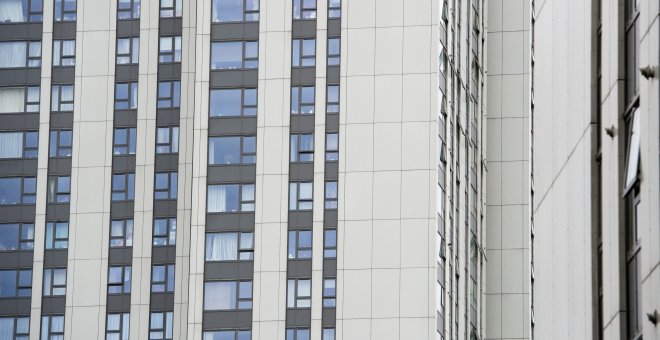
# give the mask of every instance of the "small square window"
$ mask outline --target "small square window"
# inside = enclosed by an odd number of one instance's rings
[[[316,19],[317,14],[316,9],[317,3],[316,5],[316,0],[293,0],[293,18],[297,20],[311,20]]]
[[[110,239],[110,247],[115,248],[132,247],[133,239],[133,235],[134,223],[133,219],[125,219],[121,220],[111,220]]]
[[[46,249],[68,249],[69,224],[68,222],[46,222]]]
[[[53,66],[59,66],[64,67],[71,66],[75,66],[75,60],[76,40],[53,40]]]
[[[167,36],[165,37],[160,37],[159,58],[159,63],[166,63],[181,62],[181,36]],[[164,0],[162,1],[168,1]],[[178,0],[176,1],[182,1]]]

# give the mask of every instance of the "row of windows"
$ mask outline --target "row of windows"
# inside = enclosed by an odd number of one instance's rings
[[[0,205],[36,204],[36,178],[32,177],[9,177],[7,178],[0,178]],[[48,176],[47,203],[66,203],[70,201],[70,176]]]
[[[42,47],[40,41],[10,41],[8,42],[0,42],[0,69],[14,68],[37,67],[41,67],[41,53]],[[75,66],[75,40],[53,40],[53,53],[52,66]]]
[[[2,2],[3,9],[0,13],[0,24],[5,23],[43,22],[43,0],[10,0]],[[76,21],[77,0],[54,0],[54,21],[59,22]]]
[[[10,87],[0,88],[0,113],[11,113],[34,112],[39,112],[40,106],[40,90],[39,86],[27,86],[23,87]],[[73,111],[73,100],[74,96],[73,85],[53,85],[51,93],[51,111],[56,112],[69,112]]]
[[[34,250],[34,224],[28,223],[11,223],[9,224],[0,224],[0,252],[23,250]],[[46,228],[45,249],[68,249],[68,222],[46,222]]]

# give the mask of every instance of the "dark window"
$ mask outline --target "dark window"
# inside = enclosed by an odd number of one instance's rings
[[[173,340],[173,311],[167,312],[152,312],[150,318],[150,323],[149,340]]]
[[[252,281],[217,281],[213,282],[205,282],[204,301],[204,310],[248,310],[252,309]]]
[[[12,68],[41,67],[41,41],[5,41],[0,43],[0,68]]]
[[[179,126],[173,126],[171,127],[157,127],[156,148],[156,154],[163,154],[178,153],[179,143]]]
[[[289,190],[289,210],[293,211],[297,211],[312,210],[313,206],[313,182],[291,182]]]
[[[336,258],[337,254],[337,229],[325,229],[324,232],[324,258]]]
[[[113,155],[134,155],[136,152],[136,128],[115,128],[114,130],[113,151]]]
[[[312,255],[312,230],[292,230],[288,232],[288,259],[311,259]]]
[[[108,270],[108,294],[127,294],[131,292],[131,266],[111,266]]]
[[[138,91],[138,85],[137,81],[132,83],[117,83],[115,86],[115,110],[120,110],[137,109]]]
[[[68,203],[70,200],[70,176],[48,176],[47,201],[49,203]]]
[[[323,308],[335,308],[336,304],[336,278],[325,278],[323,281]]]
[[[256,69],[258,66],[258,41],[231,41],[229,42],[213,42],[211,45],[211,70],[217,70],[246,69]]]
[[[159,58],[159,63],[164,63],[181,62],[181,36],[167,36],[165,37],[160,37]]]
[[[177,184],[178,172],[164,172],[162,173],[155,173],[155,181],[154,198],[157,200],[177,199]]]
[[[182,17],[182,4],[183,0],[160,0],[160,17],[163,18]]]
[[[111,220],[110,239],[110,248],[132,247],[133,239],[133,235],[134,223],[133,219],[127,219],[123,220]]]
[[[14,131],[10,132],[0,132],[0,159],[23,158],[36,158],[38,155],[38,132],[33,132]]]
[[[11,178],[0,178],[0,205],[35,204],[36,198],[36,178],[32,177],[13,177]]]
[[[254,234],[251,232],[231,232],[227,233],[210,233],[206,234],[206,254],[205,259],[210,262],[217,261],[248,261],[253,260],[254,246]]]
[[[180,108],[180,81],[162,81],[158,83],[158,108]]]
[[[174,291],[175,275],[175,264],[171,264],[167,265],[152,265],[151,292],[153,293],[172,292]]]
[[[339,113],[339,108],[340,102],[339,95],[339,85],[327,85],[326,104],[326,113],[331,114],[335,114]]]
[[[7,113],[38,112],[40,108],[40,91],[39,86],[32,86],[28,87],[8,87],[0,88],[0,107],[0,114]]]
[[[290,162],[313,162],[314,158],[314,134],[294,134],[290,136]]]
[[[125,64],[138,64],[139,60],[139,37],[130,37],[126,38],[117,38],[116,64],[120,65]]]
[[[123,174],[113,174],[112,183],[112,201],[132,201],[134,198],[134,173],[125,173]]]
[[[256,160],[256,136],[233,136],[231,137],[213,137],[209,138],[209,157],[208,161],[210,165],[241,164],[254,164]]]
[[[254,22],[259,20],[259,0],[213,0],[212,5],[212,22]]]
[[[140,15],[140,0],[118,0],[117,19],[122,20],[139,19]]]
[[[172,246],[176,244],[176,234],[177,222],[176,218],[160,218],[154,220],[153,237],[153,246]]]
[[[64,315],[51,315],[47,316],[42,316],[41,333],[41,340],[59,340],[64,339]]]
[[[316,11],[316,0],[293,0],[293,19],[302,19],[307,20],[312,19],[316,19],[317,14]]]
[[[328,0],[328,18],[333,19],[342,17],[341,16],[341,0]],[[332,339],[334,340],[334,332],[333,335]],[[325,334],[323,340],[325,340]]]
[[[7,340],[28,340],[29,338],[30,326],[29,328],[30,316],[20,316],[18,317],[0,317],[0,334],[3,334]]]
[[[310,308],[311,304],[311,279],[289,279],[287,286],[287,308]]]
[[[70,157],[72,156],[72,130],[54,130],[50,132],[50,145],[49,156],[53,158]]]
[[[46,222],[46,249],[68,249],[69,222]]]
[[[330,66],[335,66],[340,64],[340,49],[341,45],[340,38],[338,37],[332,37],[328,39],[328,52],[327,65]]]
[[[326,161],[338,161],[339,156],[338,133],[327,133],[326,136]]]
[[[74,85],[53,85],[51,91],[51,112],[72,112],[74,109]]]
[[[310,67],[315,65],[316,52],[316,48],[315,39],[293,39],[292,44],[292,67]]]
[[[314,114],[315,110],[315,90],[314,86],[294,86],[291,90],[291,114]]]
[[[255,184],[224,184],[222,185],[208,185],[207,211],[210,213],[233,212],[240,212],[238,211],[249,212],[254,211],[254,192]]]
[[[54,11],[54,19],[56,22],[65,21],[76,21],[76,17],[77,1],[75,0],[55,0]]]
[[[3,1],[3,6],[7,9],[0,12],[0,24],[9,23],[34,22],[42,22],[43,18],[43,0],[24,0],[20,1],[16,0],[14,1]]]
[[[63,296],[66,294],[67,268],[48,268],[44,269],[43,288],[43,296]]]
[[[53,40],[53,66],[75,66],[75,58],[76,40]]]
[[[214,89],[210,91],[210,108],[209,112],[211,117],[238,116],[255,116],[257,113],[257,89],[239,89]]]
[[[34,246],[34,224],[22,223],[24,224],[15,223],[13,224],[0,224],[0,252],[23,250],[33,250]]]
[[[107,315],[106,332],[106,340],[129,340],[130,332],[130,313],[113,313]]]
[[[0,298],[27,297],[31,297],[32,279],[32,269],[26,269],[24,270],[0,270]]]
[[[336,210],[338,206],[338,192],[337,181],[326,181],[325,186],[325,209],[332,210]]]

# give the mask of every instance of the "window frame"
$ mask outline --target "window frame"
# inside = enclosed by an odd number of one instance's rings
[[[75,67],[76,61],[76,39],[57,39],[53,41],[53,52],[52,67]],[[73,43],[73,54],[64,54],[64,44],[70,44]]]
[[[45,245],[45,249],[48,250],[68,249],[69,237],[69,221],[46,221]],[[64,236],[59,232],[63,229]]]
[[[313,242],[313,233],[311,229],[301,229],[299,230],[288,230],[288,249],[287,256],[288,260],[312,260]],[[301,245],[303,239],[305,235],[308,235],[309,241],[309,245]]]
[[[208,140],[208,166],[246,165],[255,164],[256,162],[256,135],[232,135],[228,136],[224,135],[222,136],[210,136]],[[231,138],[239,138],[238,145],[239,143],[239,148],[238,152],[240,160],[239,162],[221,163],[217,163],[215,160],[215,156],[212,152],[211,143],[217,140],[221,141],[223,139],[229,139]],[[253,150],[247,149],[246,151],[246,144],[249,144],[249,139],[255,140],[251,143],[255,146]],[[213,163],[211,163],[211,159],[213,159]],[[212,148],[215,149],[215,146]]]
[[[238,23],[242,22],[246,23],[251,22],[259,22],[260,17],[259,8],[260,7],[259,0],[243,0],[242,3],[243,5],[242,20],[220,20],[219,15],[217,17],[215,13],[220,11],[215,8],[217,2],[223,0],[212,0],[212,23]],[[255,1],[252,3],[256,3],[257,9],[248,9],[247,1]]]
[[[212,339],[214,338],[214,334],[219,333],[233,333],[233,340],[240,340],[244,339],[245,334],[247,333],[247,338],[251,340],[251,329],[219,329],[217,330],[204,330],[203,333],[203,339],[205,340],[208,338]]]
[[[133,246],[134,226],[134,219],[117,219],[115,220],[111,220],[110,227],[109,248],[129,248]],[[114,233],[116,230],[120,230],[121,234],[119,235]],[[115,225],[121,228],[119,229],[115,229]]]
[[[12,112],[0,112],[0,116],[10,114],[35,113],[39,114],[40,108],[40,86],[8,86],[4,87],[0,87],[0,90],[4,90],[19,89],[23,91],[23,103],[20,111]]]
[[[10,340],[25,340],[29,339],[30,329],[30,316],[20,315],[9,315],[0,317],[0,320],[5,319],[13,319],[12,333],[10,336]]]
[[[107,295],[114,295],[129,294],[131,293],[132,275],[132,265],[120,265],[116,266],[108,266]],[[117,269],[121,270],[120,281],[111,281],[112,276],[110,272]]]
[[[141,7],[140,0],[124,0],[129,3],[129,8],[121,8],[122,0],[117,0],[117,21],[140,19],[140,15]],[[128,13],[128,17],[121,15],[126,13]]]
[[[159,218],[153,218],[152,246],[156,247],[175,246],[176,244],[177,217],[171,217]],[[157,234],[157,226],[159,221],[164,221],[164,228],[165,232],[164,234],[159,232]],[[164,240],[164,243],[158,241],[160,240]]]
[[[26,11],[22,13],[22,21],[16,21],[0,22],[0,25],[6,25],[28,23],[39,23],[43,22],[43,0],[25,0],[26,6]]]
[[[314,140],[314,136],[313,132],[308,134],[291,134],[290,137],[290,159],[289,159],[291,163],[309,163],[314,161],[314,151],[315,147]],[[307,138],[311,138],[311,148],[307,148],[306,143],[302,142]]]
[[[315,103],[315,99],[316,93],[315,85],[296,85],[291,87],[291,102],[290,100],[291,115],[314,115],[316,111]],[[311,87],[313,101],[311,102],[303,101],[303,95],[305,91],[310,89]]]
[[[179,136],[180,126],[159,126],[156,130],[156,154],[178,154],[179,150]],[[163,131],[167,131],[167,142],[163,142],[160,138]]]
[[[160,0],[159,3],[159,18],[181,18],[183,10],[182,1],[184,0],[170,0],[173,4],[170,6],[163,6],[163,2],[169,0]]]
[[[30,159],[38,157],[38,131],[0,131],[0,134],[20,134],[21,142],[20,157],[0,157],[0,159],[7,159],[5,160],[14,159]],[[36,145],[32,143],[35,139],[36,135]],[[17,149],[13,151],[18,151]]]
[[[75,89],[74,84],[52,84],[51,87],[51,112],[74,112]],[[63,88],[70,88],[71,98],[63,98]]]
[[[0,206],[30,205],[36,205],[36,177],[20,177],[12,176],[10,177],[0,177],[0,180],[16,179],[20,180],[19,186],[20,186],[19,198],[19,202],[10,204],[0,204]],[[34,191],[28,190],[30,186],[34,186]]]
[[[175,277],[175,264],[153,264],[151,272],[151,283],[150,281],[151,288],[150,292],[153,294],[162,293],[174,293]],[[156,272],[162,270],[162,278],[160,278],[161,275]]]
[[[332,4],[334,0],[328,0],[328,18],[331,19],[340,19],[341,17],[341,0],[336,0],[337,1],[339,2],[339,6],[333,6],[333,4]]]
[[[285,337],[286,340],[310,340],[311,338],[311,329],[309,328],[286,328],[286,332]],[[299,334],[299,332],[306,332],[306,335],[302,334]]]
[[[204,282],[204,294],[203,311],[239,311],[252,310],[253,306],[253,292],[254,286],[252,280],[210,280]],[[210,308],[207,304],[207,294],[209,289],[208,285],[213,285],[216,284],[233,284],[233,301],[229,301],[229,308],[225,309],[221,308]],[[248,296],[242,295],[244,287],[249,286],[249,288],[246,288],[246,293],[250,293]],[[228,296],[231,300],[232,295]]]
[[[246,87],[248,88],[211,88],[209,95],[209,117],[212,118],[235,117],[256,117],[258,108],[258,88]],[[215,93],[220,93],[223,91],[240,91],[240,106],[239,111],[241,112],[237,115],[231,115],[225,114],[223,115],[219,113],[214,114],[213,104],[212,99]],[[252,94],[246,95],[249,90],[249,93],[254,93],[254,103],[249,103],[246,101],[252,97]],[[216,108],[215,111],[217,112],[219,108]]]
[[[323,302],[323,308],[336,308],[336,300],[337,296],[336,291],[336,278],[323,278],[323,292],[322,296]],[[332,287],[328,286],[332,283]]]
[[[180,80],[168,80],[164,81],[159,81],[157,89],[157,109],[175,109],[180,108],[181,90],[180,88],[181,84]]]
[[[50,297],[55,296],[65,296],[67,287],[67,267],[57,267],[55,268],[44,268],[43,281],[43,287],[42,291],[44,296]],[[64,272],[64,282],[55,282],[55,278],[58,277],[56,273],[60,273]]]
[[[112,173],[111,196],[111,202],[121,202],[134,201],[135,191],[135,173]],[[119,177],[123,177],[123,190],[115,190],[115,180],[121,178]],[[119,198],[115,199],[115,195],[123,195],[123,198]]]
[[[316,0],[312,0],[314,3],[313,7],[307,7],[305,3],[308,0],[293,0],[293,4],[292,8],[293,12],[293,20],[317,20],[317,5],[318,5]]]
[[[337,233],[338,233],[337,229],[331,228],[327,228],[329,229],[324,229],[324,233],[323,246],[324,254],[323,252],[324,259],[337,259]],[[329,234],[334,234],[334,243],[331,238]]]
[[[135,65],[139,64],[140,36],[136,37],[117,37],[116,44],[116,54],[115,61],[116,65]],[[120,52],[120,42],[128,40],[128,52]],[[130,1],[135,1],[133,0],[127,0]]]
[[[210,62],[210,71],[232,71],[251,70],[255,70],[258,68],[259,60],[259,40],[228,40],[224,41],[211,41]],[[237,43],[241,43],[241,50],[240,67],[223,67],[213,65],[221,63],[220,61],[214,61],[214,49],[220,48],[221,44],[235,44]],[[254,49],[256,52],[256,56],[248,56],[248,44],[254,44],[256,45]]]
[[[160,36],[158,41],[159,43],[158,64],[165,64],[180,63],[182,59],[182,35],[173,35],[171,36]],[[169,40],[171,48],[169,49],[164,49],[163,42]],[[171,0],[174,1],[183,1],[181,0]]]
[[[47,199],[47,204],[56,204],[69,203],[71,198],[71,176],[56,176],[48,176]]]
[[[160,201],[163,200],[176,200],[178,195],[178,171],[168,171],[166,172],[155,172],[154,177],[154,200]],[[167,176],[166,187],[159,186],[159,178],[162,178],[163,176]]]
[[[19,40],[17,41],[0,41],[0,44],[14,44],[21,43],[25,45],[25,54],[22,60],[24,64],[19,66],[5,67],[0,67],[0,69],[5,70],[32,68],[40,68],[42,59],[42,41],[38,40]],[[38,46],[38,55],[33,55],[31,54],[33,50],[32,47],[34,46]]]
[[[333,37],[328,37],[327,46],[328,46],[327,53],[327,66],[338,66],[340,65],[341,57],[341,37],[339,36],[331,36]],[[335,54],[331,49],[331,44],[335,41],[337,41],[337,47],[338,49]]]
[[[325,151],[325,158],[326,162],[338,162],[339,158],[339,132],[326,132]],[[330,140],[331,136],[336,136],[336,141],[336,145],[331,145]]]
[[[114,97],[114,111],[123,110],[137,110],[138,102],[138,92],[139,88],[138,86],[138,82],[116,82],[114,90],[115,90]],[[119,98],[118,95],[119,91],[118,90],[120,86],[126,86],[127,96],[124,98]]]
[[[253,261],[254,259],[254,232],[246,232],[237,231],[233,232],[207,232],[205,235],[205,262],[209,263],[226,262]],[[231,235],[235,235],[237,244],[236,249],[235,259],[224,260],[222,259],[214,260],[212,254],[209,254],[209,238],[218,235]],[[250,246],[244,246],[243,241],[243,237],[249,238],[249,242]]]
[[[13,298],[31,298],[32,292],[32,268],[27,269],[25,268],[16,268],[12,269],[4,269],[0,270],[0,272],[14,272],[14,290],[13,295],[8,295],[0,296],[0,299]]]
[[[340,84],[328,84],[326,87],[326,114],[339,114],[340,110]],[[335,98],[331,98],[331,88],[336,88],[337,96],[335,101]]]
[[[310,309],[311,307],[312,278],[289,278],[287,281],[287,309]],[[301,286],[301,282],[308,282],[309,286],[309,295],[300,295]]]
[[[73,140],[72,130],[50,130],[49,151],[49,158],[68,158],[72,157],[72,138]],[[61,135],[65,135],[68,134],[69,136],[70,145],[65,144],[63,141],[63,136]]]
[[[137,130],[135,127],[115,127],[113,130],[113,156],[128,156],[136,154]],[[125,138],[125,142],[120,141]]]
[[[316,37],[312,38],[296,38],[292,39],[292,51],[291,55],[292,67],[295,68],[316,67]],[[312,48],[313,54],[305,54],[306,44],[311,42],[313,46]]]
[[[105,339],[107,340],[111,339],[129,340],[130,324],[130,312],[125,312],[123,313],[108,313],[106,319],[106,334]],[[109,329],[111,323],[110,320],[111,317],[118,317],[118,329]]]
[[[337,179],[333,181],[325,181],[324,200],[324,206],[325,210],[338,210],[338,192],[339,188]],[[334,184],[334,190],[331,189]]]
[[[34,251],[34,223],[0,223],[0,227],[11,226],[16,226],[15,241],[15,247],[9,247],[6,249],[0,249],[0,253],[4,253],[22,251]]]
[[[54,22],[77,22],[77,0],[55,0],[54,7]],[[72,9],[67,9],[66,6],[67,3],[73,3],[76,8]],[[61,3],[58,9],[58,2]]]
[[[224,213],[235,213],[250,212],[254,212],[255,204],[255,197],[254,191],[256,187],[256,183],[224,183],[220,184],[207,184],[207,214]],[[209,186],[238,186],[238,193],[237,210],[233,211],[211,211],[210,209],[208,197],[209,197]],[[245,188],[252,186],[252,199],[243,199]]]
[[[313,181],[300,182],[300,181],[289,182],[289,211],[313,211],[313,193],[314,195]],[[301,198],[301,188],[302,184],[311,186],[311,197],[307,197]],[[300,206],[303,205],[303,207]]]
[[[41,339],[63,339],[64,337],[65,319],[65,315],[42,315],[41,320]],[[56,318],[61,319],[62,330],[53,330],[53,319]]]
[[[173,340],[173,311],[150,311],[149,326],[149,340]],[[162,328],[154,328],[154,316],[160,317],[161,319]],[[153,333],[160,333],[160,335],[153,336],[152,337]]]

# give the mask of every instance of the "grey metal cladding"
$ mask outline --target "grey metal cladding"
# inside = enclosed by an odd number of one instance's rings
[[[336,309],[334,308],[323,308],[322,313],[322,326],[324,327],[328,327],[335,326],[336,324]]]
[[[37,159],[2,159],[0,162],[0,173],[4,176],[26,176],[33,177],[37,175]]]
[[[172,35],[182,35],[182,18],[161,18],[159,24],[159,35],[163,36]]]
[[[259,37],[259,23],[255,22],[250,22],[246,23],[229,23],[211,24],[211,41],[220,40],[257,40]]]
[[[158,67],[158,72],[157,72],[159,80],[181,80],[181,63],[166,63],[164,64],[159,64]]]
[[[296,226],[301,227],[311,227],[313,222],[313,216],[312,211],[289,211],[288,216],[288,221],[289,229]]]
[[[0,222],[9,222],[13,223],[18,222],[23,222],[34,223],[35,217],[36,209],[35,205],[17,205],[13,206],[4,206],[0,207]]]
[[[65,221],[69,220],[70,208],[70,203],[47,203],[46,208],[46,214],[47,220],[61,221]]]
[[[328,19],[327,25],[328,35],[330,37],[339,36],[341,33],[341,19]]]
[[[28,268],[32,267],[32,263],[34,256],[33,251],[14,251],[10,252],[0,252],[0,268]]]
[[[339,84],[340,82],[340,66],[328,66],[326,76],[327,80],[327,84]]]
[[[74,21],[72,22],[54,22],[53,27],[53,39],[76,39],[76,27],[77,23]]]
[[[42,300],[41,306],[42,310],[42,314],[46,315],[49,314],[62,314],[65,312],[66,302],[66,296],[44,296]]]
[[[133,155],[119,155],[113,156],[112,163],[112,170],[114,173],[133,172],[136,166],[136,157]]]
[[[46,249],[44,253],[44,267],[48,267],[52,268],[57,267],[66,267],[68,259],[68,249]]]
[[[50,129],[73,129],[73,112],[52,112],[50,116]]]
[[[180,108],[173,108],[171,109],[157,109],[156,124],[158,127],[167,126],[178,126],[180,122]]]
[[[39,113],[19,113],[15,114],[0,114],[0,130],[39,130]]]
[[[253,268],[254,264],[253,261],[236,261],[232,262],[206,262],[204,268],[204,280],[224,280],[231,279],[240,280],[253,278]]]
[[[287,278],[308,278],[312,276],[312,263],[311,259],[305,260],[291,260],[291,259],[287,261]]]
[[[228,183],[238,183],[255,182],[256,178],[256,165],[221,165],[219,166],[209,166],[207,173],[207,184]]]
[[[301,67],[299,68],[292,68],[291,73],[291,86],[306,85],[314,85],[316,80],[316,67]]]
[[[125,20],[117,21],[117,37],[132,37],[139,36],[140,32],[140,22],[138,18],[133,20]]]
[[[24,85],[31,85],[36,86],[40,85],[41,79],[41,68],[18,68],[16,69],[6,69],[0,70],[0,86],[5,87],[5,86]]]
[[[316,20],[294,20],[292,27],[292,38],[311,38],[316,36],[317,25]]]
[[[132,265],[132,247],[121,247],[119,248],[110,248],[109,251],[109,260],[108,258],[109,265],[117,266],[118,265]]]
[[[254,229],[255,219],[254,212],[240,212],[238,213],[233,213],[207,214],[206,221],[206,231],[209,232],[232,231],[253,231]]]
[[[0,299],[0,315],[15,316],[20,315],[24,315],[29,316],[31,307],[31,298],[20,298]]]
[[[111,202],[111,219],[119,219],[132,218],[134,215],[134,202],[130,201],[124,202]]]
[[[286,314],[286,327],[310,327],[311,323],[311,309],[287,309]]]
[[[43,23],[16,23],[14,24],[0,24],[0,41],[23,40],[41,40],[43,32]]]
[[[179,159],[178,154],[157,154],[155,157],[155,171],[177,171],[178,167]]]
[[[171,264],[175,263],[176,259],[176,246],[164,246],[162,247],[152,247],[152,264]]]
[[[115,80],[118,82],[133,82],[138,81],[139,77],[139,65],[117,65],[115,73]]]
[[[130,312],[130,308],[131,294],[108,294],[107,299],[107,311],[112,313],[125,312]]]
[[[323,262],[323,276],[326,277],[336,277],[337,275],[337,263],[336,259],[324,259]]]
[[[55,175],[53,174],[62,175],[71,174],[72,162],[72,158],[68,157],[64,158],[48,158],[48,171],[49,175]]]
[[[116,110],[114,113],[114,127],[137,127],[137,110]]]
[[[211,71],[210,80],[210,88],[222,88],[251,87],[257,87],[258,83],[258,70],[228,70],[226,71]]]
[[[150,296],[150,311],[169,311],[173,310],[174,306],[174,293],[152,293]]]
[[[171,200],[155,200],[154,203],[153,210],[154,217],[167,217],[176,216],[177,210],[177,199]]]
[[[209,128],[208,132],[209,136],[238,135],[254,135],[257,131],[257,121],[256,117],[225,117],[223,118],[213,118],[209,119]]]
[[[325,210],[324,213],[324,227],[337,227],[338,215],[337,210]]]
[[[325,164],[325,179],[328,180],[337,180],[338,178],[338,162],[334,161],[326,161]]]
[[[314,177],[314,166],[313,162],[308,162],[304,163],[290,163],[289,179],[292,181],[313,181]]]
[[[290,122],[290,133],[314,133],[315,129],[315,119],[314,115],[292,115]]]
[[[71,66],[67,66],[65,67],[52,67],[52,80],[53,84],[69,84],[74,83],[75,79],[75,67]]]
[[[252,325],[252,313],[251,309],[246,311],[208,311],[203,313],[203,329],[206,330],[224,329],[233,328],[233,329],[240,328],[250,328]]]

